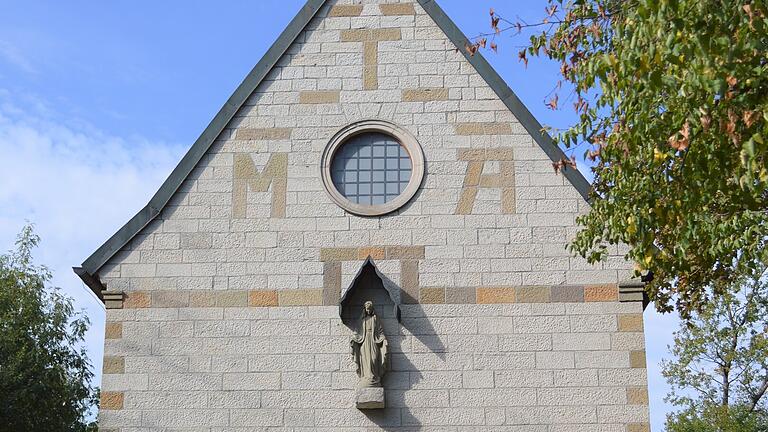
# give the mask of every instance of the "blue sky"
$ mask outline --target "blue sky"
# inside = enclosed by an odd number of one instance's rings
[[[104,308],[69,269],[82,261],[145,204],[195,139],[303,4],[305,0],[269,0],[230,2],[175,1],[45,2],[16,2],[0,0],[0,123],[0,160],[5,162],[0,175],[0,250],[11,248],[15,236],[27,220],[35,223],[43,242],[36,258],[54,270],[54,283],[72,296],[94,323],[86,341],[97,372],[101,366]],[[504,35],[498,39],[499,54],[484,54],[543,125],[566,127],[574,118],[569,108],[552,112],[543,105],[557,79],[558,66],[533,59],[526,70],[515,55],[525,40],[519,36]],[[490,7],[513,22],[517,16],[531,22],[543,16],[545,1],[463,0],[439,0],[440,4],[468,36],[488,31]],[[667,388],[658,371],[658,362],[665,354],[677,321],[673,316],[658,316],[650,306],[645,315],[653,431],[661,430],[666,406],[661,402]]]

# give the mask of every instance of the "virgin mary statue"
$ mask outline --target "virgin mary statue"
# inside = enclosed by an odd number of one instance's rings
[[[386,371],[386,365],[388,353],[388,344],[380,321],[375,312],[371,300],[364,303],[364,309],[361,317],[359,330],[352,336],[350,343],[352,350],[352,355],[357,366],[357,374],[359,378],[358,388],[381,387],[381,380]]]

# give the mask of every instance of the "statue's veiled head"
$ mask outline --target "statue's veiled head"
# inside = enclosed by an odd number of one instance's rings
[[[366,316],[370,316],[374,315],[375,311],[374,310],[372,301],[366,301],[364,304],[364,315]]]

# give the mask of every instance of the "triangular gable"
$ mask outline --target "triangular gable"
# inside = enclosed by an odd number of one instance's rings
[[[99,279],[97,273],[101,267],[152,221],[156,218],[231,120],[321,8],[328,0],[308,0],[267,52],[239,86],[175,168],[146,206],[133,217],[78,267],[72,269],[99,297],[104,288]],[[542,127],[511,89],[479,52],[471,56],[465,48],[470,41],[434,0],[416,0],[506,106],[515,116],[528,133],[553,162],[561,161],[565,156],[563,152],[553,141],[549,135],[542,131]],[[563,171],[565,177],[585,200],[589,199],[589,183],[576,168]]]

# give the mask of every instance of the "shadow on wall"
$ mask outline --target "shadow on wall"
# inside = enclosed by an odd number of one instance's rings
[[[399,323],[395,301],[399,303],[401,292],[395,283],[378,271],[374,263],[368,259],[343,297],[341,309],[341,320],[351,333],[359,328],[365,301],[372,301],[376,312],[380,319],[389,343],[389,362],[383,383],[385,390],[387,408],[379,410],[361,410],[364,415],[383,430],[394,431],[419,430],[420,423],[416,416],[412,415],[406,405],[406,392],[417,387],[423,377],[419,367],[409,359],[409,355],[423,356],[429,353],[434,354],[442,362],[446,357],[446,348],[442,341],[418,304],[409,305],[409,310],[417,316],[406,316]],[[396,291],[390,288],[395,287]]]

